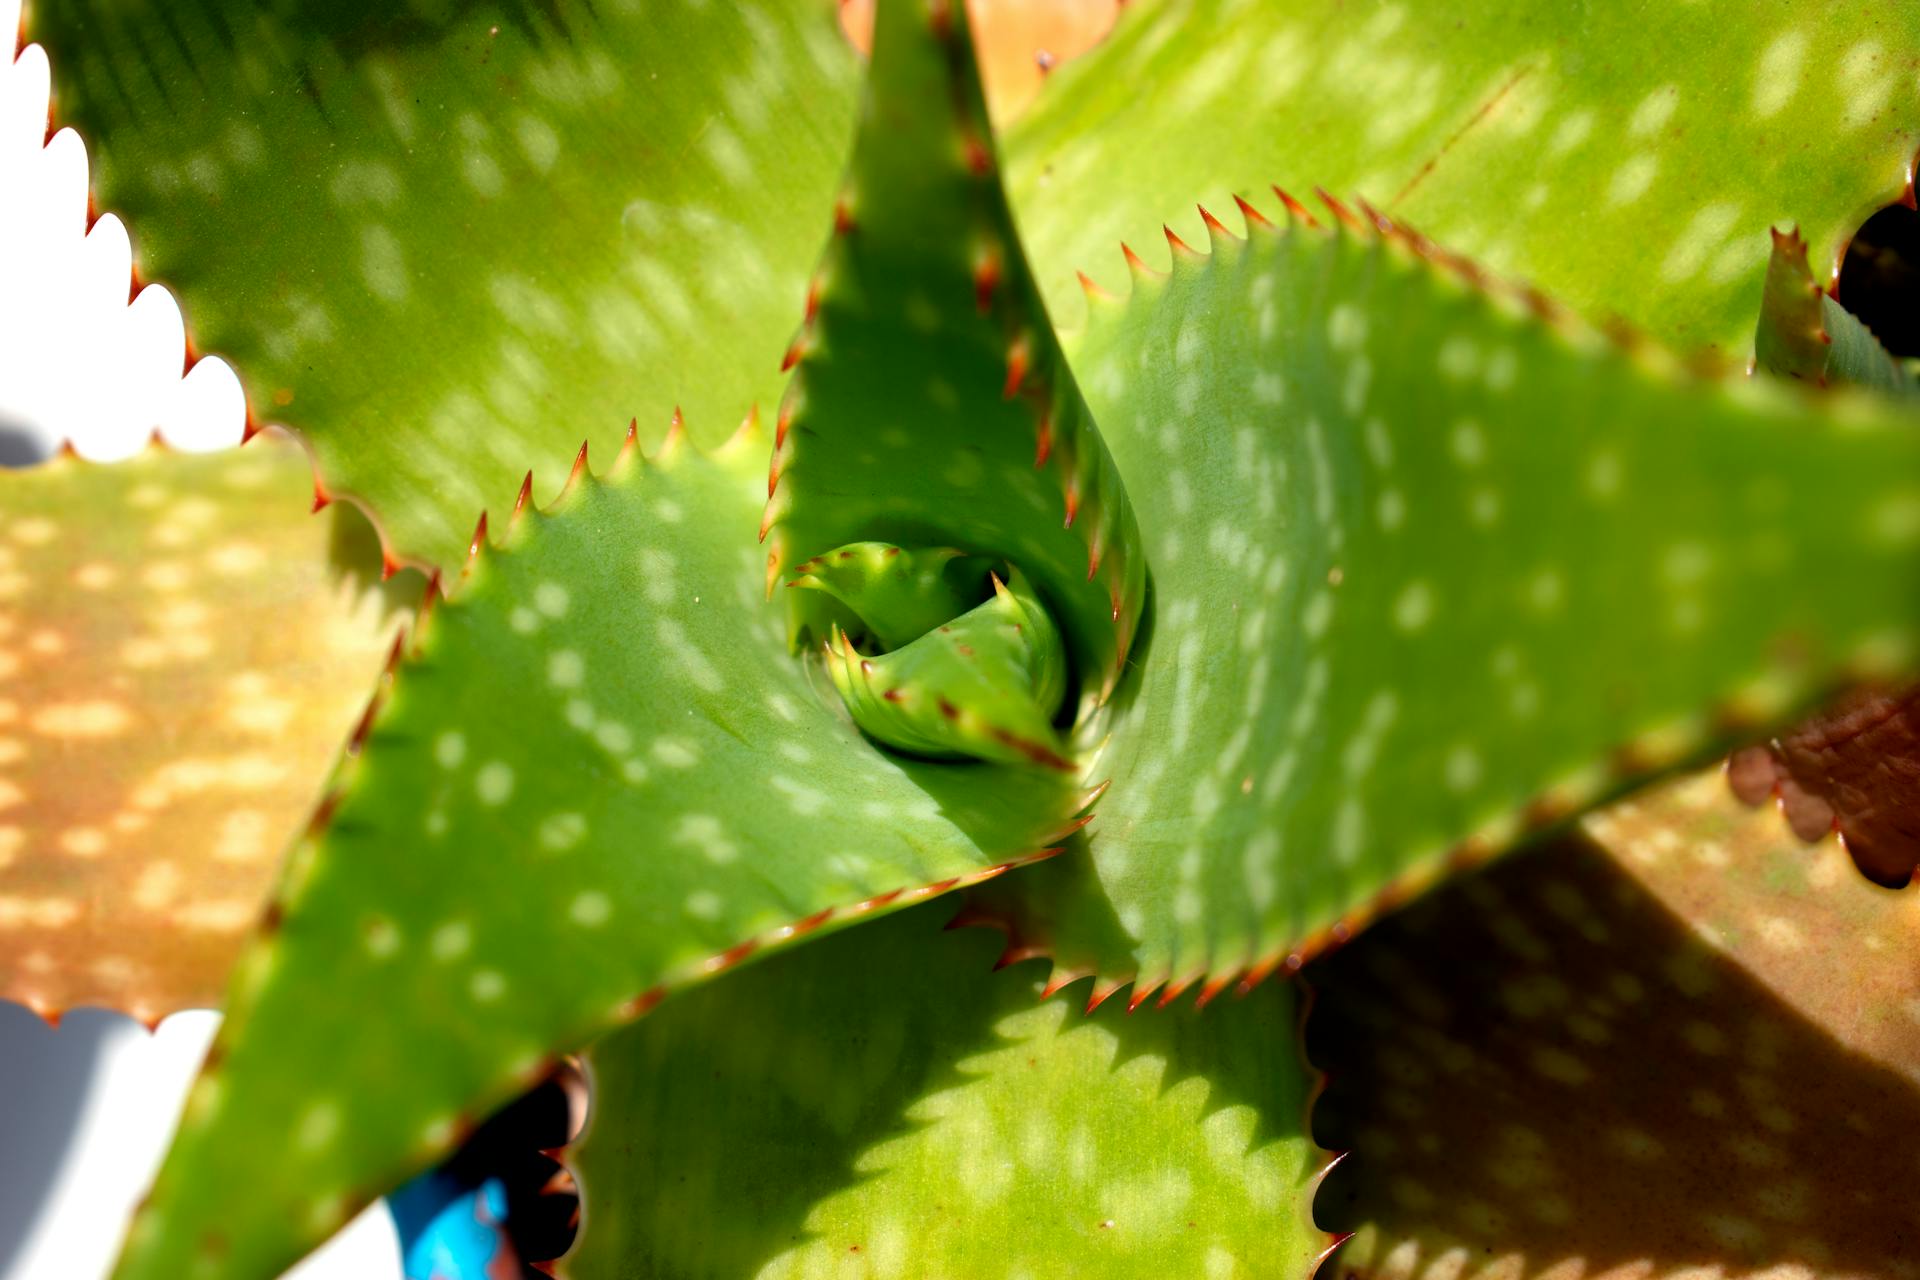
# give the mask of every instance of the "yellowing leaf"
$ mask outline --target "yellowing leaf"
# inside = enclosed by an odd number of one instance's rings
[[[311,468],[296,446],[264,437],[243,450],[193,456],[160,449],[105,467],[66,456],[26,472],[0,472],[0,993],[50,1017],[78,1005],[108,1005],[149,1021],[181,1007],[214,1005],[279,860],[362,707],[396,627],[388,596],[338,567],[347,556],[378,564],[371,528],[344,507],[336,521],[310,514]]]

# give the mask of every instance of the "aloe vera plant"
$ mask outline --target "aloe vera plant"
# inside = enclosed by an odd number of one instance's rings
[[[55,114],[89,140],[97,204],[128,217],[143,270],[179,295],[197,349],[230,357],[250,392],[250,435],[239,453],[5,476],[1,526],[0,991],[51,1016],[80,1001],[158,1016],[218,989],[225,1017],[116,1272],[130,1279],[276,1275],[363,1206],[446,1157],[484,1117],[582,1054],[591,1086],[577,1276],[1452,1274],[1489,1253],[1524,1271],[1612,1263],[1899,1274],[1899,1230],[1820,1133],[1907,1113],[1913,1056],[1910,903],[1798,892],[1805,864],[1710,778],[1620,800],[1786,725],[1824,694],[1900,678],[1920,639],[1920,456],[1907,370],[1813,283],[1850,229],[1899,195],[1920,135],[1920,11],[1701,4],[1576,17],[1543,0],[1387,5],[1146,2],[1000,132],[989,120],[966,9],[943,0],[881,3],[864,73],[827,0],[414,5],[32,0],[23,28],[52,64]],[[1780,1137],[1733,1150],[1731,1175],[1687,1180],[1743,1106]],[[1612,1219],[1585,1212],[1564,1174],[1620,1160]],[[1673,1054],[1710,1105],[1677,1103],[1626,1046]],[[1102,285],[1118,240],[1160,235],[1165,270],[1128,248],[1125,296]],[[1611,1149],[1566,1118],[1602,1099],[1621,1114]],[[1830,1072],[1832,1036],[1885,1069]],[[1464,874],[1340,951],[1365,926],[1451,873]],[[360,508],[333,531],[306,516],[339,498]],[[1656,976],[1635,938],[1679,948]],[[397,630],[389,602],[410,589],[415,616]]]

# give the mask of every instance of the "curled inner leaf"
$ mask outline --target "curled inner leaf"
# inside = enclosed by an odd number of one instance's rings
[[[890,651],[863,655],[841,627],[835,624],[825,645],[828,671],[856,724],[878,741],[914,755],[1034,764],[1063,771],[1074,768],[1054,721],[1067,689],[1067,664],[1061,633],[1024,574],[1010,567],[1007,579],[991,574],[992,598]]]
[[[968,555],[954,548],[908,549],[880,541],[848,544],[801,564],[789,587],[798,589],[791,598],[791,629],[795,646],[809,645],[815,637],[825,637],[835,624],[858,643],[896,649],[967,611],[989,596],[990,558]]]

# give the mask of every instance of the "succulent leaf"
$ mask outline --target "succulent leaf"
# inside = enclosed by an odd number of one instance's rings
[[[961,4],[904,0],[879,6],[875,52],[851,167],[829,246],[788,359],[797,366],[779,415],[765,514],[769,585],[790,566],[857,539],[881,539],[908,546],[950,546],[1011,561],[1029,576],[1065,632],[1080,689],[1096,701],[1111,689],[1128,650],[1144,594],[1144,567],[1125,490],[1057,344],[1006,208]]]
[[[1397,232],[1277,229],[1256,218],[1247,242],[1217,232],[1212,257],[1186,259],[1167,280],[1143,279],[1131,304],[1099,311],[1076,361],[1123,473],[1166,477],[1134,493],[1157,587],[1137,679],[1114,698],[1109,741],[1088,767],[1112,784],[1088,858],[1006,887],[1016,944],[1053,947],[1064,970],[1138,981],[1135,992],[1291,965],[1444,871],[1505,849],[1530,832],[1788,714],[1843,674],[1910,662],[1920,610],[1920,432],[1877,398],[1680,374],[1647,348],[1624,350],[1431,264],[1432,247]]]
[[[798,646],[823,640],[836,624],[862,644],[871,642],[886,650],[899,648],[973,608],[989,593],[990,558],[969,556],[952,548],[905,549],[889,543],[869,542],[840,547],[798,566],[799,575],[786,584],[803,592],[790,598],[793,635]]]
[[[1920,394],[1907,370],[1885,350],[1871,331],[1818,285],[1809,269],[1806,245],[1797,230],[1784,234],[1774,230],[1755,342],[1756,368],[1818,384],[1853,383],[1904,396]]]
[[[256,1276],[287,1266],[370,1199],[447,1151],[470,1122],[543,1076],[554,1057],[649,1009],[664,996],[777,944],[980,878],[1037,855],[1072,826],[1082,800],[1069,781],[1039,770],[915,763],[874,748],[814,690],[765,597],[753,517],[763,497],[764,435],[748,431],[710,460],[677,443],[646,463],[631,449],[600,479],[583,468],[549,514],[525,509],[497,548],[480,536],[460,590],[425,616],[356,757],[346,762],[310,838],[298,844],[268,921],[238,965],[226,1020],[117,1274],[121,1277]]]
[[[1714,771],[1593,815],[1585,831],[1456,883],[1306,971],[1316,990],[1308,1048],[1331,1082],[1315,1106],[1315,1136],[1349,1151],[1321,1185],[1315,1213],[1333,1231],[1359,1233],[1332,1260],[1341,1276],[1433,1280],[1458,1273],[1463,1256],[1507,1276],[1620,1271],[1661,1278],[1689,1274],[1899,1275],[1912,1257],[1906,1146],[1876,1139],[1920,1124],[1920,903],[1862,882],[1833,838],[1804,849],[1770,815],[1743,812]]]
[[[1756,6],[1740,0],[1643,7],[1598,4],[1572,15],[1559,0],[1249,3],[1245,0],[1171,0],[1127,7],[1109,40],[1061,69],[1007,139],[1010,190],[1049,301],[1058,310],[1074,293],[1074,270],[1110,262],[1115,241],[1147,235],[1165,219],[1190,242],[1204,230],[1191,204],[1264,189],[1273,180],[1351,192],[1500,272],[1531,281],[1595,320],[1619,314],[1684,350],[1714,345],[1744,356],[1765,268],[1765,229],[1797,220],[1826,268],[1867,213],[1899,197],[1920,138],[1920,102],[1911,68],[1920,51],[1920,9],[1913,6]]]
[[[857,61],[836,28],[832,6],[815,0],[755,0],[717,5],[684,0],[465,0],[457,5],[397,6],[361,0],[204,0],[28,0],[25,33],[49,48],[58,117],[87,137],[96,203],[128,217],[140,271],[177,292],[196,346],[231,359],[257,413],[307,434],[329,491],[369,502],[401,555],[457,566],[474,512],[517,482],[531,459],[560,457],[582,434],[609,453],[631,416],[662,423],[676,401],[706,430],[724,432],[779,394],[779,354],[826,222],[852,116]]]
[[[1074,774],[1078,772],[1053,722],[1068,688],[1064,643],[1047,610],[1017,567],[1006,584],[993,576],[993,597],[893,651],[863,657],[838,629],[825,645],[828,671],[856,724],[877,740],[912,754],[938,758],[969,758],[1015,764],[1029,763]]]
[[[81,1004],[116,1008],[150,1023],[179,1008],[215,1006],[246,932],[264,905],[278,858],[304,819],[398,632],[400,583],[377,587],[378,543],[357,513],[340,508],[335,520],[311,515],[311,466],[296,445],[264,435],[247,448],[194,456],[156,447],[123,463],[96,466],[68,453],[26,471],[0,470],[0,995],[52,1018]],[[357,556],[360,575],[340,565]]]
[[[941,932],[944,906],[931,903],[725,978],[596,1045],[588,1058],[595,1106],[575,1162],[584,1195],[582,1238],[560,1269],[579,1280],[634,1276],[952,1275],[1220,1276],[1304,1275],[1326,1242],[1305,1211],[1320,1160],[1301,1130],[1307,1088],[1294,1037],[1293,991],[1276,984],[1231,1007],[1128,1019],[1114,1006],[1085,1019],[1059,1001],[1034,1003],[1040,977],[1030,965],[989,974],[993,944],[975,931]]]

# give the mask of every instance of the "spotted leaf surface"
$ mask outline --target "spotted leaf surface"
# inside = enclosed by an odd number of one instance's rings
[[[1114,242],[1151,235],[1165,219],[1191,241],[1202,230],[1191,205],[1264,190],[1269,182],[1353,192],[1499,271],[1531,280],[1594,319],[1618,313],[1680,348],[1750,349],[1771,224],[1800,224],[1824,273],[1864,217],[1900,194],[1920,137],[1914,61],[1920,54],[1920,11],[1905,5],[1786,5],[1727,0],[1652,8],[1596,4],[1571,13],[1557,0],[1478,0],[1261,3],[1256,0],[1176,0],[1129,8],[1106,43],[1061,69],[1008,143],[1012,194],[1050,301],[1062,306],[1076,269],[1115,268]]]
[[[216,1006],[243,937],[263,906],[279,856],[305,818],[398,632],[397,595],[362,578],[381,563],[373,534],[357,514],[311,515],[311,467],[295,445],[264,436],[245,449],[195,456],[157,448],[110,467],[64,455],[27,471],[0,471],[0,994],[50,1017],[82,1004],[112,1007],[151,1022],[179,1008]]]
[[[184,6],[160,0],[28,0],[26,34],[49,48],[57,122],[76,125],[88,141],[96,204],[127,216],[141,273],[176,290],[197,348],[227,356],[240,372],[255,415],[294,426],[311,438],[328,488],[369,501],[399,554],[457,565],[474,514],[540,460],[559,459],[584,435],[609,450],[632,416],[661,423],[676,403],[714,440],[780,392],[779,356],[825,226],[853,107],[855,61],[826,2],[783,0],[714,5],[682,0],[466,0],[424,7],[332,0],[213,0]]]
[[[1184,258],[1169,280],[1143,276],[1131,303],[1098,314],[1077,361],[1123,473],[1165,477],[1135,495],[1157,592],[1134,682],[1116,696],[1109,738],[1089,770],[1111,782],[1088,859],[1062,865],[1040,931],[1067,969],[1170,987],[1293,963],[1460,860],[1481,858],[1656,771],[1706,754],[1740,723],[1771,722],[1819,691],[1842,666],[1890,668],[1911,657],[1920,610],[1920,433],[1875,397],[1806,394],[1781,384],[1684,378],[1652,352],[1629,353],[1434,267],[1404,235],[1274,228],[1256,218],[1249,242],[1217,231],[1212,256]]]
[[[815,688],[822,679],[790,658],[778,612],[767,607],[752,519],[761,499],[765,437],[746,433],[711,461],[676,442],[646,464],[631,450],[600,480],[581,470],[550,513],[523,512],[500,548],[481,547],[457,592],[424,619],[357,756],[343,766],[314,836],[296,846],[268,926],[239,961],[225,1024],[116,1274],[129,1278],[274,1274],[346,1221],[357,1207],[447,1151],[472,1121],[543,1076],[555,1056],[648,1009],[668,992],[743,961],[762,948],[988,875],[1044,850],[1081,805],[1070,786],[1038,771],[914,764],[872,748]]]
[[[638,1276],[783,1278],[1055,1275],[1244,1277],[1305,1274],[1326,1242],[1305,1211],[1321,1159],[1302,1132],[1306,1087],[1295,1038],[1292,990],[1276,984],[1226,1008],[1128,1019],[1115,1007],[1088,1019],[1061,1001],[1035,1002],[1040,976],[1031,965],[991,972],[994,942],[976,931],[941,932],[945,906],[933,903],[726,978],[597,1045],[589,1057],[595,1107],[575,1163],[584,1193],[582,1238],[559,1272],[583,1280]]]
[[[1109,691],[1132,640],[1144,593],[1144,566],[1125,489],[1059,349],[1006,208],[962,6],[904,0],[880,6],[873,63],[849,175],[837,207],[835,230],[788,357],[798,365],[780,410],[764,520],[770,584],[783,570],[846,543],[875,538],[910,546],[947,546],[1013,560],[1060,615],[1081,687],[1096,701]]]
[[[1331,1265],[1356,1277],[1543,1276],[1579,1269],[1663,1277],[1712,1271],[1792,1277],[1903,1275],[1913,1259],[1912,1222],[1903,1198],[1912,1152],[1884,1137],[1920,1120],[1920,903],[1862,882],[1833,838],[1805,849],[1770,816],[1741,810],[1715,771],[1594,815],[1583,837],[1570,837],[1456,884],[1307,971],[1319,993],[1308,1029],[1310,1052],[1332,1079],[1313,1117],[1316,1136],[1351,1152],[1324,1181],[1315,1214],[1332,1231],[1358,1231]]]
[[[1759,324],[1754,338],[1757,369],[1818,384],[1855,383],[1907,397],[1916,394],[1912,378],[1863,324],[1823,290],[1811,275],[1805,244],[1797,231],[1786,234],[1772,232],[1773,247],[1768,263]]]

